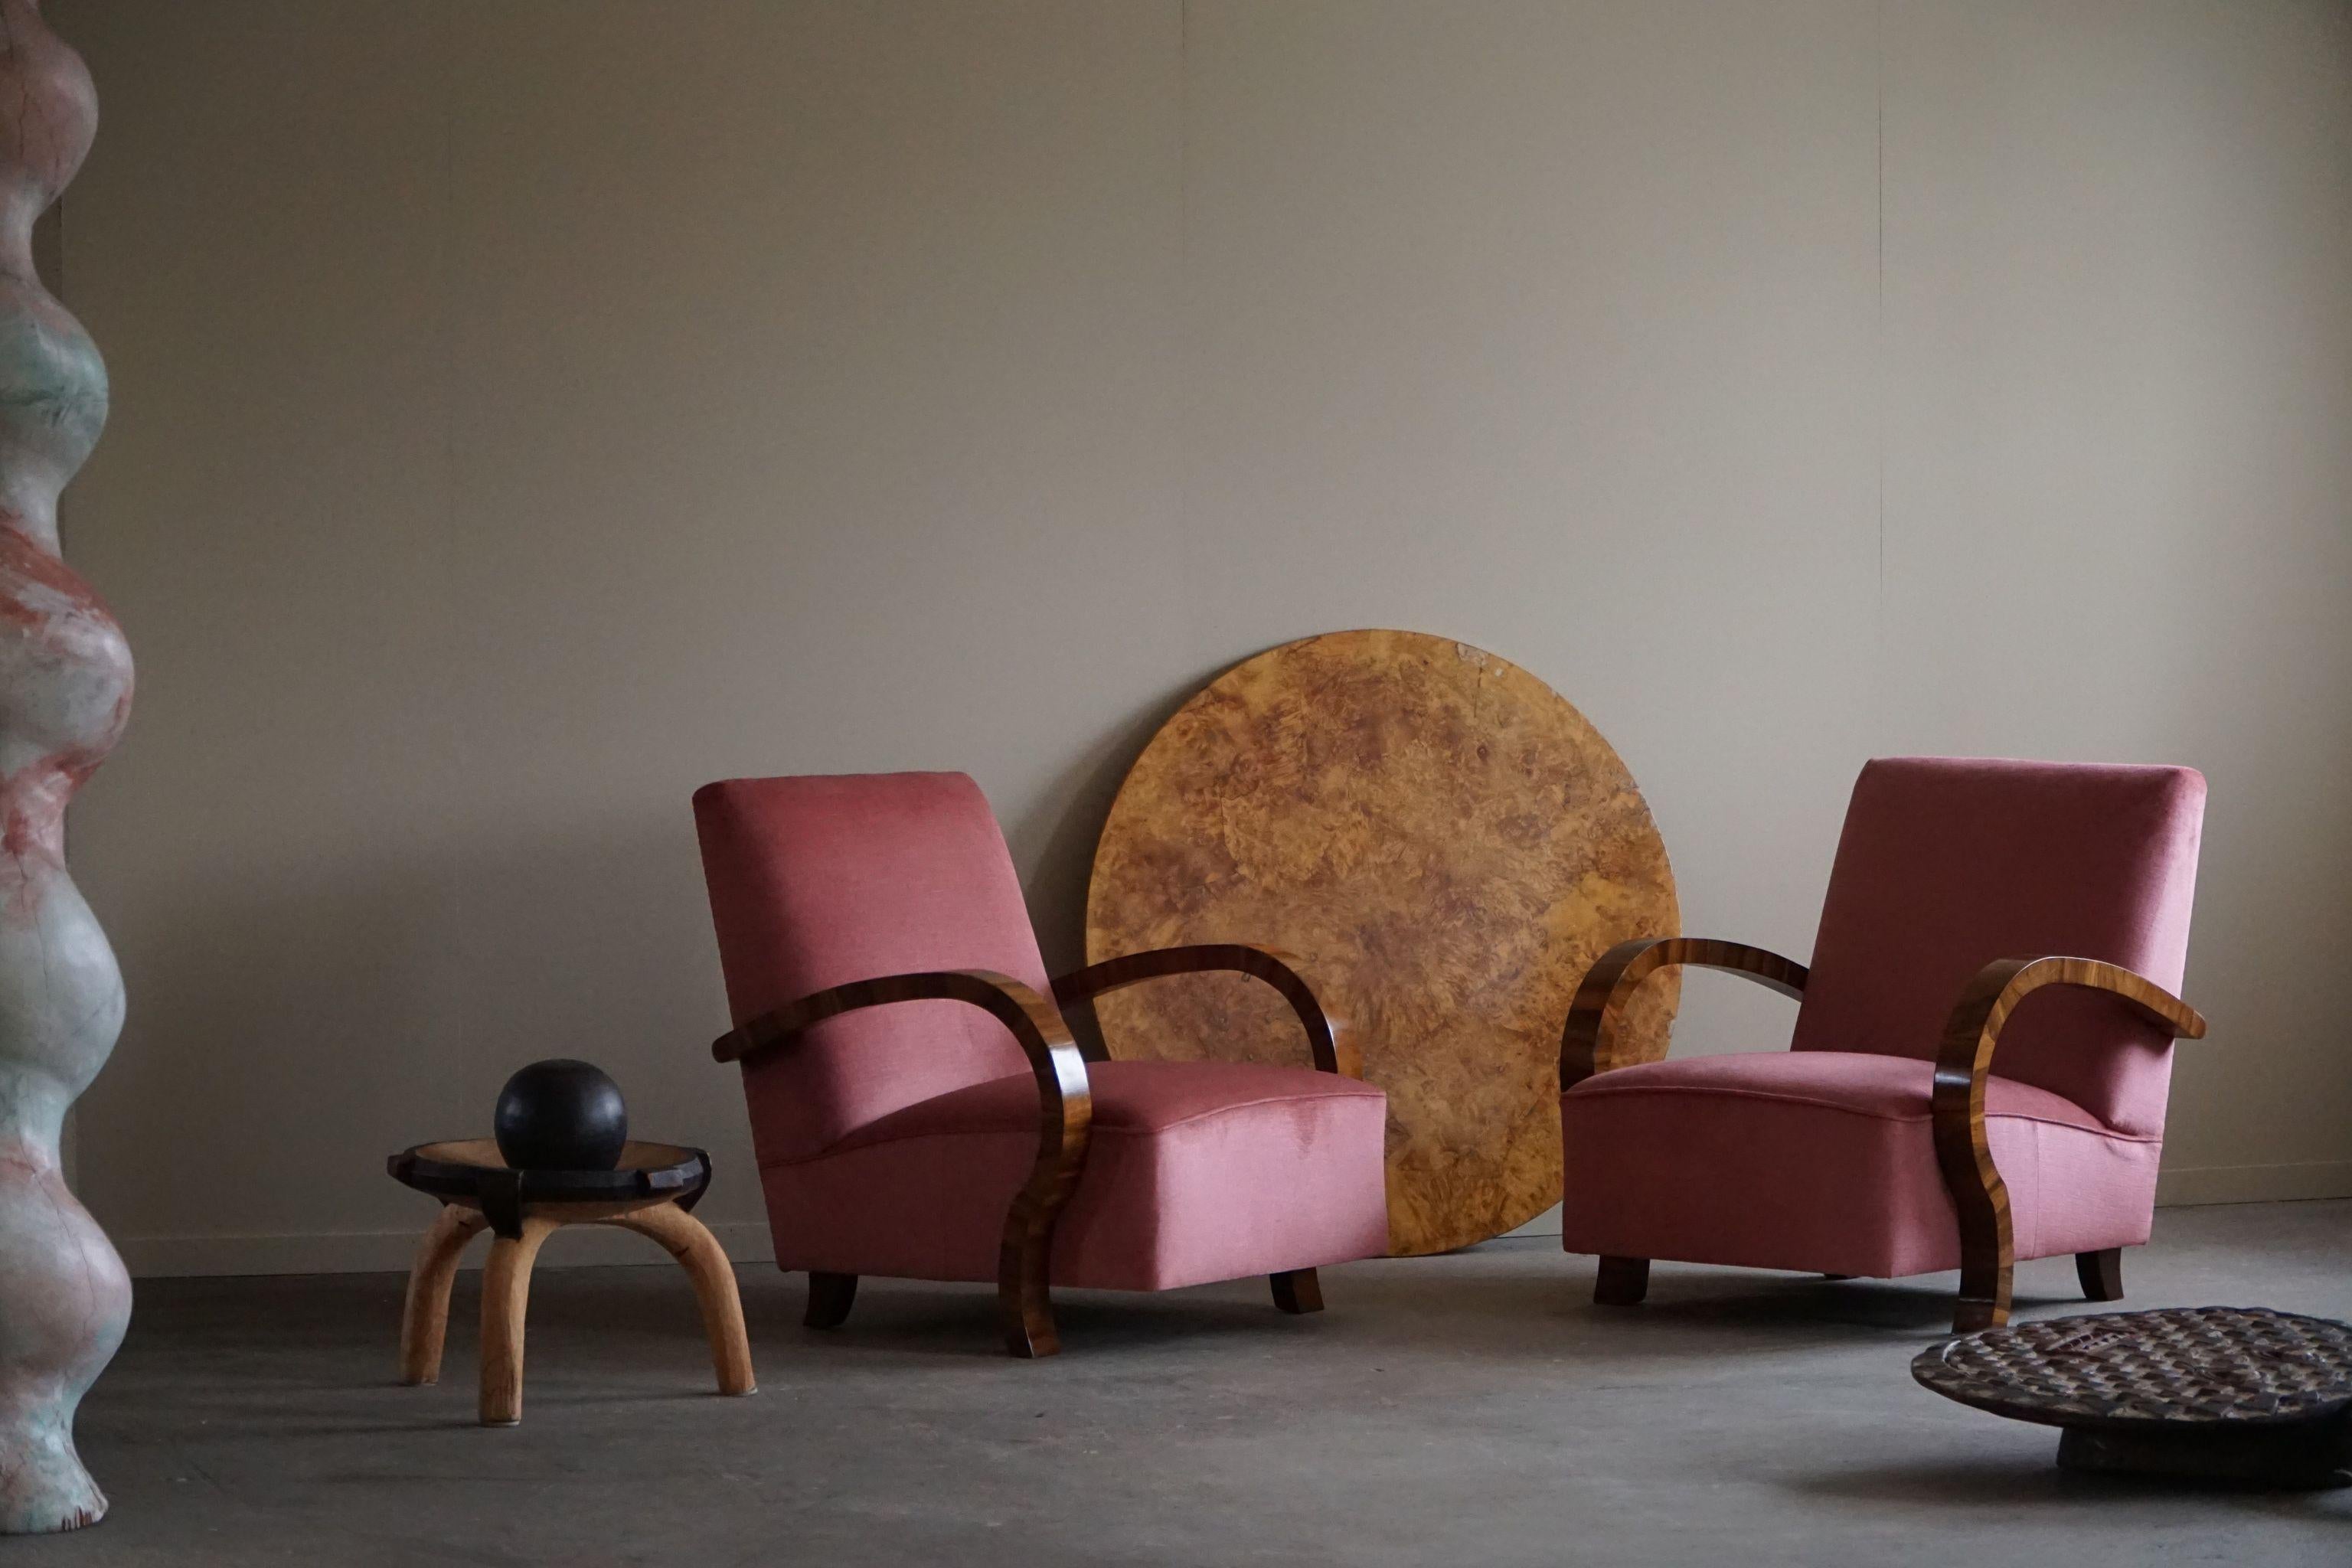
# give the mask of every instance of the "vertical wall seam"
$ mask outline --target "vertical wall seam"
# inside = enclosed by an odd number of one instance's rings
[[[464,74],[457,0],[444,0],[439,8],[437,86],[442,106],[437,267],[442,349],[438,356],[442,413],[441,533],[439,538],[445,589],[436,610],[449,618],[448,632],[454,637],[467,631],[463,612],[451,610],[467,592],[459,493],[460,404],[467,385],[460,373],[463,316],[457,276],[462,250],[456,154]],[[452,721],[445,707],[435,747],[454,789],[467,777],[466,727]],[[461,1052],[471,1047],[466,1008],[447,1006],[445,1001],[436,1005],[445,1027]],[[460,880],[440,891],[441,908],[454,922],[469,892]]]
[[[1179,226],[1174,322],[1176,338],[1177,424],[1173,445],[1177,459],[1178,561],[1190,563],[1192,556],[1182,542],[1191,540],[1193,517],[1192,434],[1196,383],[1192,328],[1193,281],[1191,245],[1193,225],[1191,180],[1192,121],[1190,94],[1192,75],[1191,48],[1192,0],[1178,0],[1179,44],[1177,58]],[[1186,605],[1200,603],[1198,595],[1186,594]]]
[[[1875,168],[1876,273],[1874,314],[1874,408],[1876,480],[1877,577],[1876,637],[1879,652],[1877,679],[1884,680],[1886,647],[1886,454],[1887,447],[1885,340],[1885,0],[1878,0],[1874,9]]]

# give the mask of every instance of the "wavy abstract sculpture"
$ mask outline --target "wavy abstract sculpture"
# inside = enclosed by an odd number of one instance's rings
[[[64,824],[68,799],[115,744],[128,715],[132,682],[130,653],[114,617],[58,555],[55,499],[92,447],[107,414],[106,374],[97,351],[74,318],[39,285],[32,259],[32,226],[77,171],[96,130],[96,95],[83,61],[46,26],[36,0],[0,0],[0,1532],[57,1531],[97,1521],[107,1503],[74,1449],[72,1424],[80,1398],[120,1345],[131,1310],[128,1275],[106,1237],[65,1185],[58,1142],[66,1111],[107,1060],[124,1014],[121,977],[108,942],[64,866]]]

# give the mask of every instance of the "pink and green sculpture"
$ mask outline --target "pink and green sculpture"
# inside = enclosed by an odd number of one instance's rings
[[[108,1238],[67,1187],[58,1158],[65,1113],[109,1058],[124,1015],[121,979],[108,942],[65,868],[64,834],[67,803],[115,744],[128,715],[132,680],[129,648],[111,614],[59,557],[55,500],[92,447],[108,411],[105,369],[87,333],[37,280],[31,252],[33,226],[77,171],[96,130],[96,95],[83,61],[46,26],[36,0],[0,0],[0,1533],[70,1530],[102,1518],[107,1500],[77,1456],[72,1427],[79,1400],[121,1344],[131,1310],[130,1280]]]

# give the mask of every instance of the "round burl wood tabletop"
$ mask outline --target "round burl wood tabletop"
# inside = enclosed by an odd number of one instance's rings
[[[1169,720],[1131,769],[1110,811],[1095,858],[1087,914],[1089,960],[1188,942],[1251,942],[1295,952],[1328,1010],[1351,1027],[1368,1079],[1389,1093],[1388,1179],[1391,1252],[1423,1255],[1464,1247],[1517,1226],[1559,1201],[1561,1173],[1557,1073],[1560,1032],[1580,976],[1613,943],[1680,931],[1669,860],[1648,808],[1618,754],[1580,713],[1531,674],[1492,654],[1436,636],[1370,629],[1319,636],[1267,651],[1225,672]],[[1097,1015],[1113,1057],[1311,1065],[1295,1017],[1272,989],[1241,975],[1163,978],[1104,998]],[[1617,1064],[1662,1056],[1678,993],[1672,972],[1645,985],[1631,1013]]]

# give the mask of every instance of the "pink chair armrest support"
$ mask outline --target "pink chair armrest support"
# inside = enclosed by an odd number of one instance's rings
[[[1564,1093],[1595,1074],[1621,1021],[1626,1004],[1646,977],[1673,964],[1700,966],[1742,974],[1788,997],[1801,998],[1809,975],[1805,966],[1760,948],[1722,940],[1673,937],[1636,939],[1617,944],[1594,963],[1578,987],[1563,1033],[1559,1073],[1560,1090]]]
[[[1009,1350],[1024,1358],[1054,1353],[1059,1343],[1046,1304],[1053,1228],[1083,1172],[1092,1121],[1092,1097],[1083,1058],[1055,1005],[1016,979],[989,970],[919,972],[856,982],[820,991],[752,1020],[714,1041],[711,1053],[718,1061],[742,1060],[777,1047],[817,1022],[862,1008],[918,1000],[951,1000],[981,1007],[1004,1024],[1028,1058],[1040,1094],[1040,1138],[1036,1163],[1007,1213],[999,1255],[1000,1321]]]
[[[1932,1097],[1932,1125],[1937,1164],[1958,1216],[1962,1258],[1962,1279],[1954,1332],[1968,1332],[2004,1324],[2011,1311],[2013,1247],[2009,1194],[1990,1152],[1985,1110],[1987,1078],[2001,1030],[2024,996],[2049,985],[2103,991],[2175,1037],[2202,1038],[2207,1024],[2200,1014],[2152,981],[2120,965],[2085,958],[2042,956],[1996,960],[1970,979],[1949,1016],[1935,1067]]]
[[[1270,984],[1289,1005],[1303,1028],[1317,1069],[1360,1079],[1362,1076],[1360,1057],[1342,1020],[1330,1016],[1298,970],[1299,959],[1280,950],[1244,943],[1213,943],[1178,946],[1120,956],[1082,968],[1052,982],[1055,1002],[1066,1005],[1084,1002],[1140,982],[1175,974],[1220,972],[1242,973]]]

